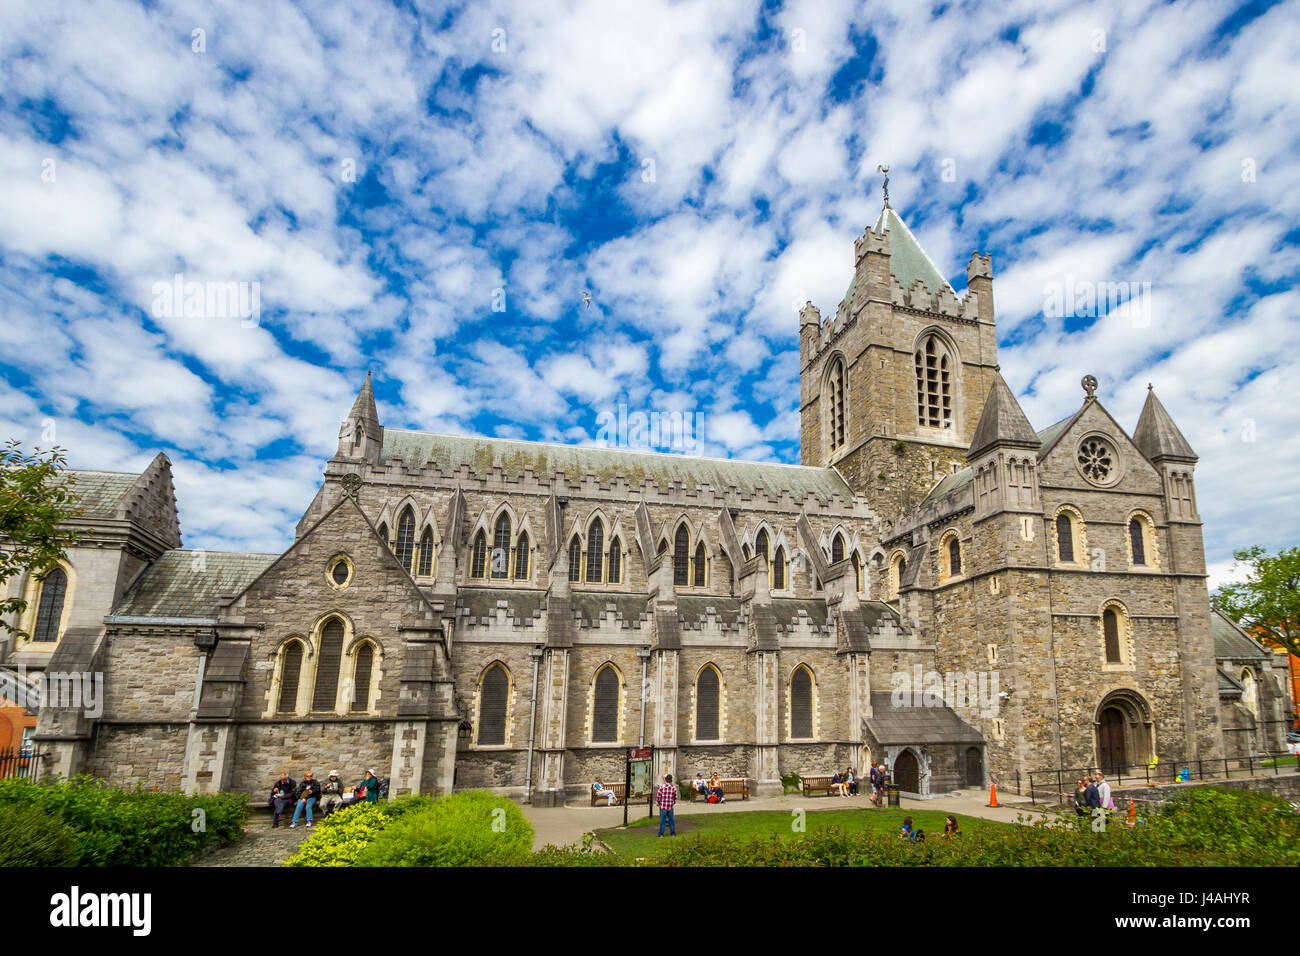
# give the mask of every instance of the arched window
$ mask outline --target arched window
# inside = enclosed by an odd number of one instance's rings
[[[569,565],[568,572],[568,580],[571,582],[578,582],[581,578],[581,564],[582,552],[581,543],[579,537],[575,534],[572,538],[569,546],[568,561]]]
[[[755,541],[755,549],[756,555],[760,555],[764,558],[765,562],[770,562],[769,555],[769,545],[768,536],[765,529],[759,531]]]
[[[487,546],[485,534],[481,528],[475,536],[472,550],[471,567],[471,578],[484,578],[486,571]]]
[[[412,510],[408,507],[400,515],[398,521],[395,554],[401,564],[409,573],[412,569],[413,563],[415,520]]]
[[[280,691],[276,709],[280,713],[292,713],[296,711],[303,658],[303,644],[295,640],[288,643],[282,651]]]
[[[426,527],[421,536],[419,551],[418,574],[422,576],[427,576],[431,574],[434,549],[434,540],[431,528]]]
[[[811,739],[813,735],[813,691],[814,687],[811,673],[806,666],[800,665],[793,673],[790,680],[790,705],[791,735],[792,739]]]
[[[851,558],[855,579],[855,587],[857,592],[861,593],[864,588],[863,571],[861,559],[856,551],[854,551]]]
[[[320,648],[317,661],[312,706],[312,711],[334,711],[336,704],[343,648],[344,630],[342,622],[337,618],[331,618],[322,626],[320,638]]]
[[[1056,517],[1056,525],[1058,548],[1058,559],[1064,563],[1073,563],[1075,559],[1073,528],[1070,516],[1063,512]]]
[[[846,438],[846,377],[843,357],[836,357],[829,368],[827,379],[827,395],[829,402],[827,424],[830,451],[834,452],[845,444]]]
[[[939,580],[942,582],[962,574],[962,560],[961,547],[958,533],[955,529],[951,529],[942,536],[939,545]]]
[[[962,574],[962,563],[960,543],[958,538],[955,536],[948,540],[949,567],[951,575],[956,576]]]
[[[710,741],[720,740],[720,680],[719,673],[713,665],[706,665],[699,673],[696,686],[696,713],[695,740]]]
[[[45,576],[41,584],[41,590],[36,621],[32,631],[32,641],[37,642],[53,642],[58,640],[61,620],[66,597],[68,579],[65,571],[59,567],[54,567]]]
[[[900,551],[895,553],[891,559],[889,577],[889,599],[895,599],[899,596],[901,588],[901,581],[906,569],[906,562],[904,554]]]
[[[747,561],[752,557],[751,552],[747,543],[742,546],[742,560]]]
[[[772,564],[772,587],[776,590],[783,590],[786,586],[786,565],[784,547],[778,546],[776,550]]]
[[[378,535],[383,542],[385,546],[391,546],[389,535],[388,527],[386,523],[382,523],[378,526],[377,531]]]
[[[1139,518],[1135,517],[1129,521],[1129,534],[1131,547],[1132,565],[1137,566],[1143,566],[1147,565],[1143,523]]]
[[[586,561],[586,581],[591,582],[598,582],[602,580],[604,549],[604,542],[603,523],[598,517],[591,522],[588,533]]]
[[[612,665],[606,664],[600,668],[595,677],[593,692],[592,738],[594,743],[617,742],[620,736],[619,727],[621,682],[617,671]]]
[[[914,355],[918,419],[919,425],[931,427],[949,427],[952,420],[952,361],[946,347],[937,335],[931,333],[920,343]]]
[[[707,559],[706,550],[702,542],[699,542],[696,548],[692,568],[692,585],[695,587],[704,587],[706,579],[706,565]]]
[[[512,535],[511,519],[507,513],[502,513],[495,522],[491,566],[491,577],[495,579],[506,579],[509,575],[509,565]]]
[[[478,745],[505,745],[507,711],[510,680],[506,668],[499,663],[492,663],[484,673],[480,683],[480,693],[477,741]]]
[[[367,711],[370,706],[371,683],[374,659],[374,646],[367,641],[359,645],[355,651],[354,675],[353,679],[354,697],[351,707],[351,711]]]
[[[1103,612],[1103,627],[1106,659],[1107,663],[1122,663],[1120,624],[1119,613],[1115,607],[1106,607]]]
[[[616,537],[611,540],[609,547],[608,560],[608,582],[614,584],[621,583],[621,543],[619,538]]]
[[[678,587],[685,587],[690,583],[689,572],[689,532],[684,524],[679,526],[675,534],[674,543],[673,563],[674,585]]]
[[[515,549],[514,568],[514,575],[516,580],[527,580],[529,573],[530,545],[529,537],[526,532],[521,532]]]
[[[833,564],[844,560],[845,548],[845,543],[842,535],[837,533],[832,540],[831,551],[831,561]]]

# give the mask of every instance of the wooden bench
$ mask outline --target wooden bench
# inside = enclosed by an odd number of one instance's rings
[[[724,797],[740,796],[742,800],[747,800],[749,795],[748,778],[720,778],[719,781]],[[705,799],[706,796],[695,789],[692,781],[689,791],[689,798],[692,802],[698,799]]]
[[[833,775],[826,775],[822,776],[805,776],[801,778],[803,796],[810,796],[815,793],[838,794],[841,784],[832,784]]]
[[[624,802],[626,789],[626,785],[622,783],[603,784],[603,789],[598,791],[593,788],[589,788],[591,800],[591,806],[610,805],[606,791],[612,791],[616,798],[613,805],[618,805]]]

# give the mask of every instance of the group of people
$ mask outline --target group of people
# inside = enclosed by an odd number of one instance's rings
[[[709,803],[725,803],[725,795],[721,779],[716,770],[707,781],[700,772],[691,783],[692,789]]]
[[[1076,783],[1076,791],[1074,797],[1076,813],[1079,816],[1088,816],[1094,809],[1115,810],[1115,805],[1110,786],[1103,773],[1099,772],[1094,775],[1089,775],[1079,779]]]
[[[914,829],[912,816],[906,816],[901,827],[900,838],[912,842],[925,842],[925,831],[920,829]],[[957,819],[954,815],[947,815],[943,833],[945,840],[958,835],[960,831]]]
[[[299,818],[305,814],[307,828],[313,828],[313,809],[320,807],[324,816],[358,802],[378,802],[384,785],[371,770],[367,770],[363,779],[355,788],[345,788],[338,771],[332,769],[324,783],[315,779],[312,770],[306,770],[302,784],[298,784],[284,771],[272,786],[269,801],[273,814],[272,828],[276,828],[290,806],[294,807],[289,829],[297,828]]]
[[[888,776],[884,764],[877,761],[872,761],[869,771],[868,778],[871,790],[870,798],[874,806],[881,807],[885,787],[888,781]],[[841,773],[837,772],[832,776],[831,785],[837,794],[844,797],[855,796],[859,794],[859,783],[852,767]]]

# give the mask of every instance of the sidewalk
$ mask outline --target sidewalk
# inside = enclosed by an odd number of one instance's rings
[[[560,846],[581,843],[582,835],[595,829],[622,826],[623,807],[569,805],[564,807],[542,808],[525,805],[520,808],[535,829],[534,850],[549,844]],[[679,817],[699,813],[710,814],[764,810],[806,810],[811,814],[822,810],[871,809],[869,798],[862,796],[846,798],[831,796],[806,797],[801,794],[760,799],[730,800],[720,805],[679,800],[675,810]],[[1026,797],[999,794],[999,808],[988,808],[989,791],[971,790],[959,796],[920,800],[902,798],[902,809],[929,810],[954,813],[1012,823],[1022,814],[1031,813],[1036,817],[1037,813]],[[644,803],[636,803],[628,807],[629,822],[649,816],[649,807]]]

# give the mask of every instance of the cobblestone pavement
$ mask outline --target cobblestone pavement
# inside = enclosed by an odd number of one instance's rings
[[[237,843],[215,850],[196,861],[191,865],[206,867],[269,867],[282,865],[314,831],[306,829],[301,822],[296,829],[290,830],[287,823],[282,823],[277,829],[272,829],[265,814],[253,814],[246,825],[245,836]]]

